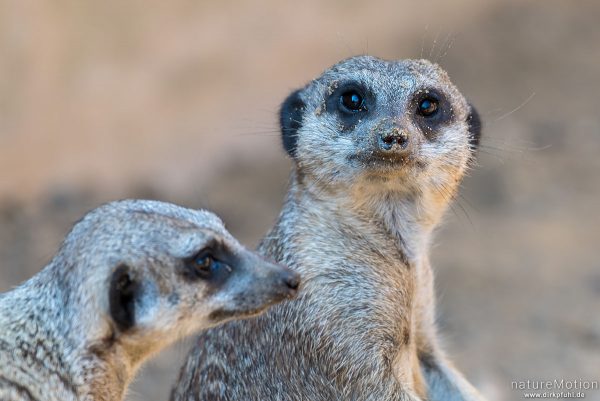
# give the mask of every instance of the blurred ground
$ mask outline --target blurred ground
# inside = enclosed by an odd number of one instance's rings
[[[363,52],[387,58],[426,57],[439,61],[478,108],[487,124],[478,167],[467,180],[434,249],[441,326],[450,354],[467,375],[492,400],[522,399],[509,385],[512,380],[543,379],[600,379],[600,258],[596,255],[600,232],[600,120],[597,97],[600,92],[600,3],[592,1],[440,1],[419,2],[379,1],[294,2],[269,0],[259,3],[226,1],[145,3],[112,1],[98,2],[2,2],[0,8],[0,292],[36,273],[49,259],[72,223],[89,209],[113,198],[136,197],[158,198],[194,207],[210,207],[222,215],[233,233],[252,246],[275,220],[285,189],[289,164],[279,146],[275,112],[289,90],[301,86],[340,58]],[[165,400],[187,346],[179,345],[148,366],[133,387],[129,400]],[[600,400],[600,391],[588,393],[586,399]]]

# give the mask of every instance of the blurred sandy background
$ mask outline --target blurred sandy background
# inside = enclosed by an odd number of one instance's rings
[[[253,247],[273,222],[285,192],[289,163],[280,147],[276,121],[277,107],[290,90],[300,86],[340,59],[361,52],[388,58],[427,57],[438,61],[478,108],[485,121],[485,137],[477,168],[467,180],[434,249],[441,326],[450,354],[467,375],[492,400],[519,400],[522,396],[510,388],[510,380],[543,379],[600,379],[600,234],[600,106],[600,3],[596,1],[370,1],[261,1],[147,2],[114,0],[98,2],[54,1],[7,1],[0,4],[0,292],[36,273],[49,259],[72,223],[89,209],[111,199],[130,197],[158,198],[194,207],[210,207],[222,215],[233,233]],[[143,370],[128,400],[165,400],[187,345],[178,345]],[[588,393],[586,399],[600,400],[600,391]]]

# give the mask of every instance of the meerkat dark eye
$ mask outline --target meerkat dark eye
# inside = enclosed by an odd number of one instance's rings
[[[193,262],[195,271],[199,276],[206,279],[210,278],[216,266],[215,266],[217,262],[215,260],[210,254],[201,254],[195,257]]]
[[[438,111],[439,101],[432,97],[427,97],[419,101],[417,112],[420,116],[427,117],[431,117],[435,115]]]
[[[212,280],[218,277],[226,277],[232,270],[230,266],[215,257],[211,251],[207,250],[203,250],[186,262],[187,268],[187,274],[192,277],[207,280]]]
[[[358,91],[354,90],[349,90],[340,95],[340,104],[344,110],[352,112],[356,112],[360,111],[364,109],[364,100],[362,95]]]
[[[437,136],[441,128],[453,121],[454,113],[452,105],[443,92],[434,88],[425,88],[416,92],[414,100],[412,102],[414,109],[414,120],[429,140],[434,140]]]

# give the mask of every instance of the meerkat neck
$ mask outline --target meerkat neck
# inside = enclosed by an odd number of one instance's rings
[[[82,311],[78,297],[64,280],[50,280],[55,277],[56,271],[51,264],[32,279],[10,292],[2,294],[0,305],[0,340],[4,349],[13,350],[16,358],[10,362],[19,364],[25,355],[31,362],[20,367],[33,377],[38,377],[41,382],[55,382],[58,388],[63,387],[65,394],[75,394],[74,400],[107,401],[121,400],[126,387],[129,382],[132,370],[117,344],[107,344],[113,339],[96,340],[92,338],[98,331],[89,329],[92,325],[85,319],[96,319],[96,313]]]
[[[439,223],[448,205],[449,198],[438,196],[435,191],[429,192],[427,186],[417,188],[397,187],[376,182],[362,181],[352,185],[339,185],[328,183],[326,187],[319,185],[318,180],[310,179],[294,171],[291,178],[292,198],[301,205],[305,202],[310,202],[306,206],[311,208],[319,204],[323,211],[329,210],[338,218],[350,214],[354,217],[358,216],[373,222],[383,230],[389,236],[394,237],[398,244],[405,252],[409,259],[416,260],[426,259],[433,232]]]

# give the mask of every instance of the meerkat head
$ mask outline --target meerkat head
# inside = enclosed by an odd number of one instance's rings
[[[69,283],[73,329],[82,331],[94,341],[112,341],[124,346],[136,361],[185,335],[232,319],[254,316],[273,304],[294,296],[299,286],[299,276],[287,268],[267,261],[245,248],[227,232],[220,219],[210,212],[192,210],[154,201],[121,201],[108,204],[89,213],[73,228],[57,257],[61,265],[70,267],[60,272],[63,281]]]
[[[445,191],[453,188],[463,175],[478,145],[480,136],[480,124],[477,112],[450,81],[446,73],[437,65],[425,60],[386,61],[368,56],[361,56],[345,60],[335,65],[305,87],[292,93],[281,106],[280,117],[284,147],[295,162],[297,171],[304,177],[309,176],[320,185],[369,186],[377,188],[411,192],[420,191],[429,185],[436,185]]]

